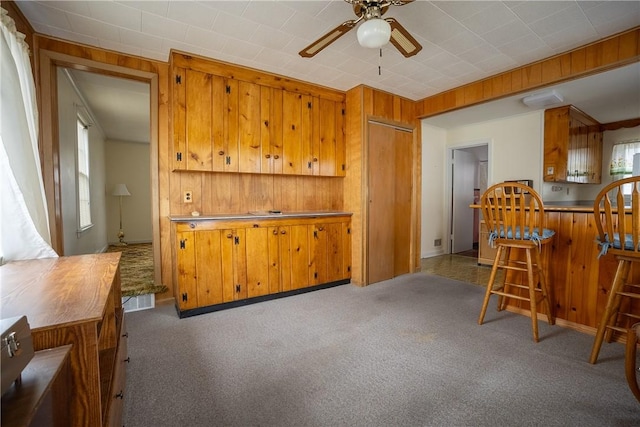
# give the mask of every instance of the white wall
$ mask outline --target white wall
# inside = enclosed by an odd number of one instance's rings
[[[88,108],[78,95],[64,71],[59,68],[57,77],[58,87],[58,103],[60,154],[60,175],[64,255],[71,255],[102,252],[107,247],[105,204],[105,169],[104,165],[105,139],[103,134],[98,126],[89,126],[89,133],[91,205],[92,227],[80,233],[77,230],[76,174],[77,166],[75,153],[77,141],[77,115],[78,107]]]
[[[108,239],[110,243],[118,242],[119,220],[119,198],[111,195],[112,190],[116,184],[124,183],[127,187],[132,196],[122,197],[122,210],[123,230],[125,234],[124,240],[129,243],[151,242],[152,240],[150,165],[150,145],[142,143],[108,140],[106,146],[107,203]]]
[[[423,173],[422,182],[421,237],[421,258],[439,255],[444,253],[447,237],[445,218],[445,175],[447,170],[445,160],[446,130],[428,125],[422,122],[422,169]],[[441,239],[442,245],[438,247],[434,246],[434,240]]]
[[[421,258],[447,253],[446,242],[449,210],[448,206],[449,194],[447,177],[448,165],[447,153],[450,148],[472,145],[480,141],[489,141],[489,156],[488,185],[507,180],[522,179],[532,179],[536,190],[540,191],[542,179],[543,133],[543,110],[529,113],[470,125],[447,129],[438,128],[422,122],[423,152]],[[434,239],[442,238],[443,246],[435,248]]]

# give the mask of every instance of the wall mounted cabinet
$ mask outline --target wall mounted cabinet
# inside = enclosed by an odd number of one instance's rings
[[[302,290],[312,290],[318,287],[347,283],[350,277],[350,216],[346,214],[325,216],[242,219],[177,219],[172,222],[174,240],[173,255],[176,267],[174,281],[177,285],[175,295],[177,309],[181,317],[233,306]]]
[[[344,176],[346,165],[344,129],[345,97],[319,90],[315,93],[307,87],[292,85],[273,85],[258,72],[238,76],[225,74],[216,67],[216,63],[200,59],[187,58],[180,54],[172,54],[172,95],[174,153],[173,170],[328,176]]]
[[[602,133],[599,123],[573,106],[565,106],[545,110],[544,141],[544,169],[543,173],[545,182],[564,182],[597,184],[601,183],[602,159]]]

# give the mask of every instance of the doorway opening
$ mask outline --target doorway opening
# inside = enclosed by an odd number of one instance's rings
[[[449,169],[448,173],[449,181],[449,232],[448,253],[477,257],[479,242],[480,219],[479,210],[470,207],[470,205],[477,203],[481,194],[486,190],[489,176],[489,141],[480,141],[449,149]]]
[[[150,187],[148,191],[151,202],[151,217],[145,220],[151,223],[152,234],[153,280],[156,284],[162,284],[162,272],[160,242],[160,234],[158,180],[158,150],[159,78],[157,73],[130,68],[117,65],[98,62],[88,59],[46,50],[40,50],[40,80],[42,96],[41,107],[41,115],[45,124],[42,129],[43,151],[43,174],[52,234],[52,242],[55,250],[61,255],[65,255],[63,239],[64,229],[63,212],[60,182],[60,175],[69,172],[60,169],[59,162],[61,157],[59,136],[57,132],[58,106],[56,100],[58,93],[56,76],[59,68],[90,71],[103,76],[112,76],[145,84],[148,90],[149,100],[147,107],[150,118],[149,123],[149,156],[147,160],[150,170]],[[110,188],[104,188],[107,193]]]

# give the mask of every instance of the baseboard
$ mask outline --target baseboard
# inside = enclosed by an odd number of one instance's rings
[[[444,249],[439,250],[431,251],[424,253],[422,253],[421,258],[429,258],[437,256],[444,255],[445,254]]]

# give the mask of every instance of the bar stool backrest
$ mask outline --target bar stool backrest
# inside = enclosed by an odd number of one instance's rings
[[[600,256],[608,252],[618,255],[632,256],[640,258],[640,176],[616,180],[603,188],[596,197],[594,201],[594,212],[595,222],[598,234],[597,239],[598,243],[601,247]]]
[[[489,235],[490,243],[498,239],[529,240],[537,241],[547,238],[549,233],[553,236],[553,232],[545,229],[545,223],[544,206],[540,196],[532,187],[516,182],[502,182],[489,187],[481,196],[481,210]]]

